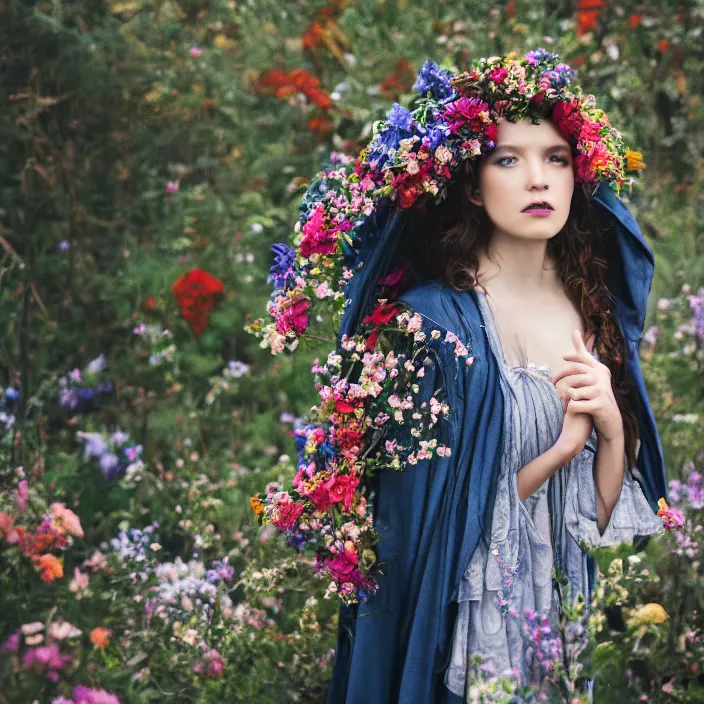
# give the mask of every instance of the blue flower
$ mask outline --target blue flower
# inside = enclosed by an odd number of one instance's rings
[[[14,400],[18,398],[19,398],[20,394],[18,390],[17,390],[12,387],[7,387],[5,390],[5,396],[7,400]]]
[[[413,86],[413,90],[417,92],[421,95],[425,95],[429,93],[431,98],[441,100],[450,96],[453,92],[450,81],[450,77],[434,62],[430,60],[426,60],[418,75],[417,79]]]
[[[376,168],[380,169],[388,159],[388,150],[399,148],[401,140],[412,137],[415,124],[409,110],[394,102],[392,109],[387,113],[384,128],[376,134],[373,142],[370,146],[369,161],[376,163]]]
[[[274,264],[270,269],[270,275],[267,280],[267,283],[273,283],[276,289],[284,289],[287,283],[296,279],[293,273],[293,265],[295,258],[295,249],[284,243],[276,243],[271,247],[275,258]]]
[[[544,75],[548,77],[555,88],[561,88],[567,86],[573,79],[575,75],[575,71],[568,64],[562,63],[556,66],[554,70],[546,71]]]
[[[539,48],[524,55],[524,59],[531,65],[535,65],[542,61],[552,61],[560,57],[558,54],[554,54],[543,48]]]

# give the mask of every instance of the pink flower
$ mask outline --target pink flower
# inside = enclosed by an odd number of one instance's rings
[[[189,51],[189,55],[193,58],[197,58],[203,55],[203,51],[200,47],[196,46],[192,46]]]
[[[24,655],[23,660],[23,669],[35,669],[46,674],[52,681],[56,682],[59,678],[57,671],[66,667],[72,661],[72,657],[66,654],[62,654],[57,643],[52,644],[29,649]]]
[[[77,515],[69,509],[66,508],[63,503],[52,503],[50,508],[51,512],[51,523],[53,528],[60,534],[67,534],[78,537],[83,537],[84,533]]]
[[[23,514],[26,509],[28,498],[28,483],[25,479],[19,482],[19,483],[14,496],[17,513],[20,515]]]
[[[289,530],[295,526],[303,510],[303,505],[295,502],[289,497],[279,501],[272,512],[272,523],[278,527],[281,531]]]
[[[119,700],[117,696],[102,689],[92,689],[82,686],[75,686],[73,692],[73,697],[75,704],[120,704]]]
[[[226,662],[216,649],[210,649],[203,656],[203,660],[194,664],[193,669],[193,673],[200,674],[215,679],[219,679],[223,676],[224,668]]]
[[[166,192],[170,194],[175,192],[179,190],[180,185],[178,181],[169,181],[166,186]]]
[[[306,313],[310,305],[310,301],[304,298],[300,298],[288,306],[276,320],[276,330],[281,335],[285,335],[288,331],[293,331],[300,335],[306,331],[309,319]]]
[[[87,587],[89,583],[89,575],[86,573],[82,573],[77,566],[74,571],[74,577],[69,584],[69,590],[73,592],[80,592],[84,591]]]

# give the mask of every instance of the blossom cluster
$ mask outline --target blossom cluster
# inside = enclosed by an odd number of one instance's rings
[[[304,195],[291,246],[281,243],[274,245],[275,263],[269,274],[274,290],[266,309],[274,322],[259,319],[245,327],[275,353],[294,350],[309,327],[310,310],[317,301],[326,301],[334,323],[343,310],[344,288],[354,273],[355,255],[359,253],[370,223],[389,205],[398,210],[424,206],[424,201],[439,203],[445,199],[449,183],[468,161],[487,156],[496,146],[497,124],[502,120],[551,118],[574,152],[576,182],[593,183],[604,181],[618,193],[626,179],[625,172],[644,168],[640,153],[625,149],[621,134],[611,125],[605,113],[597,107],[594,95],[584,95],[572,67],[559,61],[559,55],[538,48],[519,59],[514,52],[504,57],[482,58],[471,70],[453,74],[429,60],[424,64],[413,87],[418,94],[412,111],[395,102],[384,120],[375,121],[372,140],[355,159],[333,151],[329,164],[312,179]]]
[[[74,413],[88,413],[94,411],[101,403],[111,400],[114,393],[114,384],[109,381],[99,381],[99,377],[105,369],[105,354],[101,355],[90,362],[84,370],[75,368],[58,379],[59,391],[59,405],[69,408]]]
[[[103,474],[108,481],[114,480],[124,475],[129,479],[140,473],[145,466],[141,458],[143,450],[143,445],[137,445],[131,440],[130,435],[118,429],[108,435],[101,432],[90,432],[78,431],[76,436],[78,441],[84,443],[84,459],[95,458]]]
[[[437,389],[430,399],[419,402],[420,382],[432,362],[420,315],[395,306],[379,306],[365,321],[363,333],[350,338],[344,335],[338,349],[329,353],[323,365],[316,359],[313,369],[321,402],[310,410],[318,420],[294,430],[298,464],[291,486],[287,489],[272,481],[261,494],[251,497],[250,503],[261,524],[273,524],[285,535],[289,545],[302,552],[312,551],[319,575],[333,577],[328,591],[335,592],[346,604],[365,600],[378,587],[372,571],[377,561],[374,546],[377,541],[365,478],[383,469],[402,470],[434,455],[447,456],[451,449],[438,443],[436,426],[450,411],[442,399],[443,389]],[[453,344],[457,356],[469,356],[469,351],[449,332],[441,343]],[[441,331],[432,331],[430,339],[440,339]]]
[[[50,582],[63,577],[63,562],[60,553],[70,546],[74,537],[83,537],[83,530],[78,516],[61,502],[53,502],[36,525],[36,520],[27,509],[29,490],[27,480],[21,479],[13,495],[15,509],[10,513],[0,510],[0,540],[8,547],[17,548],[22,556],[29,558],[43,581]]]
[[[177,349],[173,339],[173,334],[169,329],[164,329],[159,325],[141,322],[132,329],[133,334],[142,340],[148,348],[149,352],[149,358],[148,362],[150,367],[159,368],[166,368],[170,370],[173,376],[178,374],[178,366]]]

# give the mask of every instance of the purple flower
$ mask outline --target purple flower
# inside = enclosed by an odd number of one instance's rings
[[[58,674],[56,671],[64,668],[72,661],[72,657],[67,654],[62,654],[57,643],[52,644],[29,649],[24,655],[23,660],[23,668],[26,669],[34,668],[45,673],[53,682],[58,680]]]
[[[694,313],[693,323],[696,334],[700,340],[704,342],[704,288],[700,288],[697,295],[691,295],[687,297],[691,308]]]
[[[2,645],[2,652],[17,652],[19,648],[20,640],[20,632],[19,630],[14,633],[10,635]]]
[[[129,434],[122,431],[118,428],[112,433],[111,440],[120,448],[129,438]]]
[[[71,243],[67,240],[62,240],[58,243],[58,247],[59,251],[66,251],[70,249],[71,247]]]
[[[389,149],[398,149],[401,140],[412,136],[415,125],[409,110],[403,107],[398,103],[394,103],[386,116],[386,124],[382,130],[376,134],[370,149],[369,161],[374,164],[374,168],[380,169],[388,158]]]
[[[77,439],[85,442],[84,451],[84,458],[88,458],[92,456],[96,457],[100,457],[108,451],[107,443],[104,437],[101,433],[77,431]]]
[[[267,280],[267,283],[273,283],[275,289],[285,289],[287,282],[293,283],[295,279],[293,270],[293,266],[295,259],[295,249],[284,243],[275,243],[271,249],[274,255],[275,259],[274,265],[270,268],[270,275]]]
[[[422,95],[429,94],[433,99],[440,100],[451,96],[454,92],[451,86],[449,75],[444,71],[434,62],[430,60],[426,60],[418,75],[417,79],[413,86],[413,90]]]
[[[541,61],[547,60],[551,61],[558,56],[549,52],[545,48],[540,48],[529,52],[525,54],[524,59],[531,65],[537,65]]]
[[[648,345],[653,346],[655,345],[658,337],[659,331],[659,325],[654,325],[649,327],[643,335],[643,338]]]
[[[106,478],[109,479],[113,478],[118,472],[120,468],[119,459],[114,453],[107,452],[100,457],[99,462],[102,471]]]

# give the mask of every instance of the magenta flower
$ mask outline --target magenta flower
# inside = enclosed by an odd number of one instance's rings
[[[178,181],[169,181],[166,186],[166,192],[170,194],[175,192],[179,190],[180,185]]]

